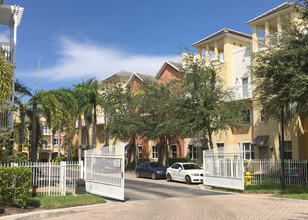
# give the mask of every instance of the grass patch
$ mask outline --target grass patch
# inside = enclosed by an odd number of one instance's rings
[[[47,209],[51,209],[64,208],[78,206],[90,205],[94,204],[105,203],[106,201],[105,199],[97,196],[85,194],[83,195],[79,195],[75,196],[71,195],[61,196],[38,196],[34,198],[29,198],[28,201],[27,205],[29,206],[33,206],[38,207],[40,206]]]
[[[244,191],[233,189],[229,189],[218,187],[212,187],[213,189],[225,191],[229,192],[233,192],[249,194],[276,194],[272,196],[274,197],[285,198],[297,199],[301,199],[308,200],[308,187],[298,186],[287,186],[285,190],[282,190],[280,184],[264,184],[260,185],[245,185],[245,189]]]

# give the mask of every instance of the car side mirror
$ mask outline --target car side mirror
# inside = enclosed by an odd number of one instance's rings
[[[180,167],[178,167],[179,172],[181,170],[183,169]]]

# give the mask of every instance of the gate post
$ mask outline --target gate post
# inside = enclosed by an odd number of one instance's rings
[[[60,164],[60,191],[61,195],[66,195],[66,161],[61,161]]]
[[[80,179],[84,179],[84,171],[83,173],[84,169],[84,165],[83,160],[81,160],[79,165],[80,167]],[[86,156],[85,159],[86,161]]]

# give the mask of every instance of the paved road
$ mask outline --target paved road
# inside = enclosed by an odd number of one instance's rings
[[[223,195],[227,193],[209,191],[203,190],[196,184],[187,185],[186,183],[174,182],[169,183],[164,179],[155,180],[143,178],[137,178],[132,175],[127,176],[125,182],[125,198],[127,201],[144,200],[150,200],[172,198],[179,197],[186,198],[190,198],[198,196]]]
[[[5,219],[31,220],[38,219],[58,219],[62,220],[75,219],[73,220],[96,219],[121,220],[166,219],[170,220],[177,219],[201,219],[268,219],[308,219],[308,201],[270,198],[266,196],[254,195],[247,195],[215,192],[206,190],[200,190],[198,185],[189,185],[173,182],[169,183],[164,180],[137,179],[131,174],[126,175],[126,194],[127,201],[123,202],[112,202],[98,205],[46,211],[35,213],[12,216]],[[180,192],[174,191],[174,189],[180,189]]]

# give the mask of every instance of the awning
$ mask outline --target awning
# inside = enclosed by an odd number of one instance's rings
[[[135,142],[129,142],[125,147],[125,149],[127,149],[131,147],[134,143]]]
[[[164,145],[165,141],[163,140],[162,139],[159,143],[154,146],[154,148],[158,148],[157,149]]]
[[[254,146],[262,146],[267,139],[268,139],[269,135],[263,135],[261,136],[257,136],[253,141],[251,145]]]
[[[208,141],[205,139],[201,139],[196,143],[193,145],[196,147],[201,147]]]

